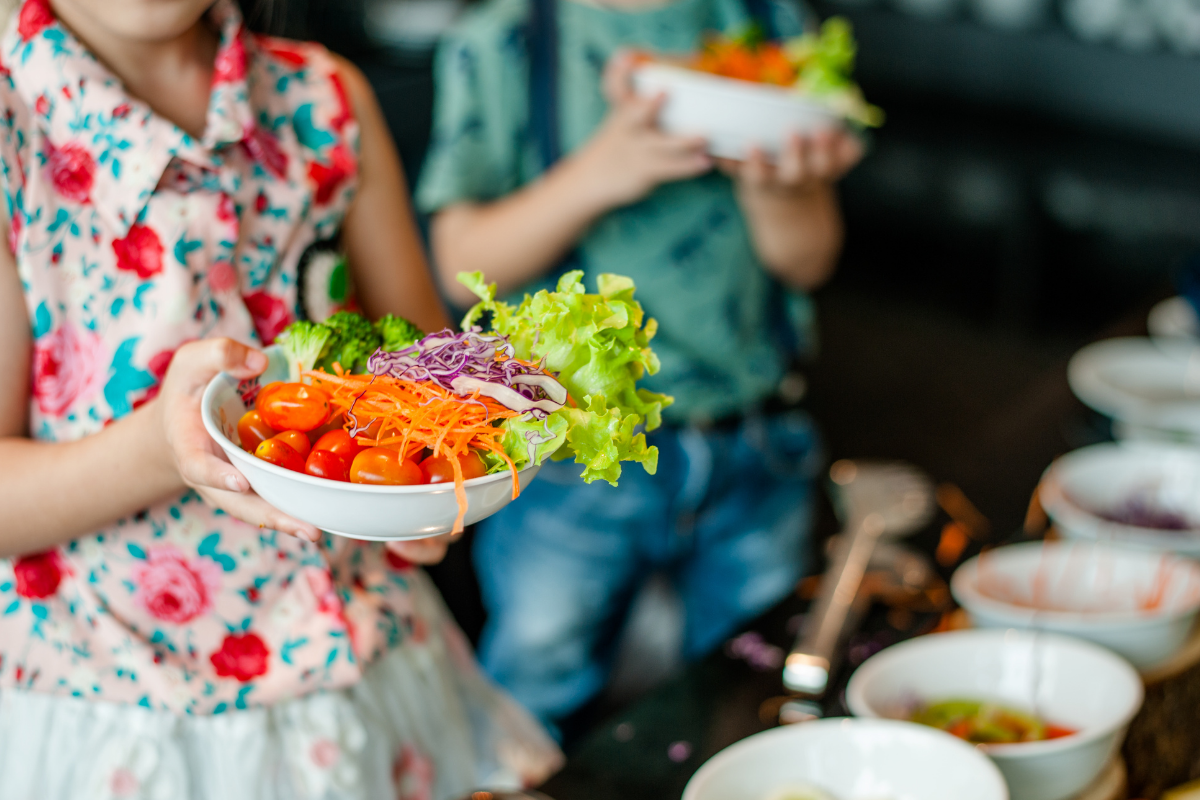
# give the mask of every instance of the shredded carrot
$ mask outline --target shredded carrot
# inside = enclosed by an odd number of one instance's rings
[[[459,458],[473,449],[495,453],[507,464],[512,477],[514,499],[519,495],[520,485],[515,465],[504,451],[502,444],[504,432],[499,423],[520,414],[477,392],[467,397],[458,396],[430,382],[415,382],[391,377],[307,371],[302,375],[330,393],[333,408],[347,417],[346,429],[363,445],[395,447],[404,458],[411,458],[428,448],[434,455],[448,458],[453,468],[458,512],[452,532],[462,531],[467,505],[463,474]]]

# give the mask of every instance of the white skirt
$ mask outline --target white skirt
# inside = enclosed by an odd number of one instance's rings
[[[100,702],[14,690],[0,690],[0,800],[452,800],[478,788],[512,789],[539,782],[561,766],[561,753],[536,722],[497,688],[475,666],[467,644],[423,573],[415,590],[419,612],[430,628],[428,639],[420,645],[405,643],[370,666],[359,683],[344,690],[313,693],[275,705],[208,716],[181,716],[131,705]]]

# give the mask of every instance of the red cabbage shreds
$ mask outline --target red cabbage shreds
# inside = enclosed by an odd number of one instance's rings
[[[431,381],[446,390],[462,396],[470,395],[476,392],[491,397],[512,410],[531,413],[540,418],[563,407],[567,400],[567,392],[560,382],[536,368],[515,361],[513,347],[504,336],[484,335],[478,327],[462,333],[447,330],[427,336],[409,348],[395,352],[376,351],[367,362],[368,373],[415,381]]]

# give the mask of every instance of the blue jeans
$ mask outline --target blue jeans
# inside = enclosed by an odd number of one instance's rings
[[[603,482],[585,485],[574,462],[549,462],[517,501],[479,526],[474,553],[488,619],[479,648],[485,669],[531,711],[552,726],[599,693],[607,681],[617,640],[635,593],[651,572],[667,570],[681,595],[685,612],[684,657],[692,660],[712,650],[740,626],[782,599],[804,573],[811,522],[813,476],[821,464],[813,424],[803,411],[749,419],[735,429],[710,431],[665,427],[648,437],[659,449],[658,474],[649,477],[639,465],[626,465],[617,489]]]

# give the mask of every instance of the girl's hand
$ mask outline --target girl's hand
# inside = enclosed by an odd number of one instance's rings
[[[788,139],[776,163],[772,164],[761,150],[755,147],[744,161],[721,159],[717,161],[718,168],[737,180],[743,190],[768,194],[805,194],[816,188],[829,185],[839,180],[863,158],[863,147],[859,140],[843,129],[819,131],[808,137],[792,134]]]
[[[388,542],[387,547],[391,552],[412,563],[424,566],[440,563],[445,557],[449,545],[460,537],[449,534],[444,534],[439,536],[423,539]]]
[[[154,402],[161,421],[166,446],[165,459],[179,474],[186,485],[196,490],[208,503],[249,524],[281,531],[309,541],[317,541],[320,535],[314,526],[290,517],[267,503],[252,491],[248,481],[225,457],[221,449],[204,428],[201,416],[201,399],[206,386],[215,375],[224,371],[242,380],[261,374],[269,362],[264,354],[230,339],[209,339],[186,344],[177,350],[163,381],[160,393]]]
[[[610,112],[595,135],[572,159],[580,171],[580,186],[583,191],[593,193],[606,209],[620,207],[640,200],[660,184],[698,176],[709,171],[714,164],[706,152],[706,141],[701,137],[667,135],[658,128],[657,118],[666,97],[642,98],[634,92],[631,79],[636,60],[631,52],[624,51],[612,56],[605,70],[603,89],[610,106]]]

